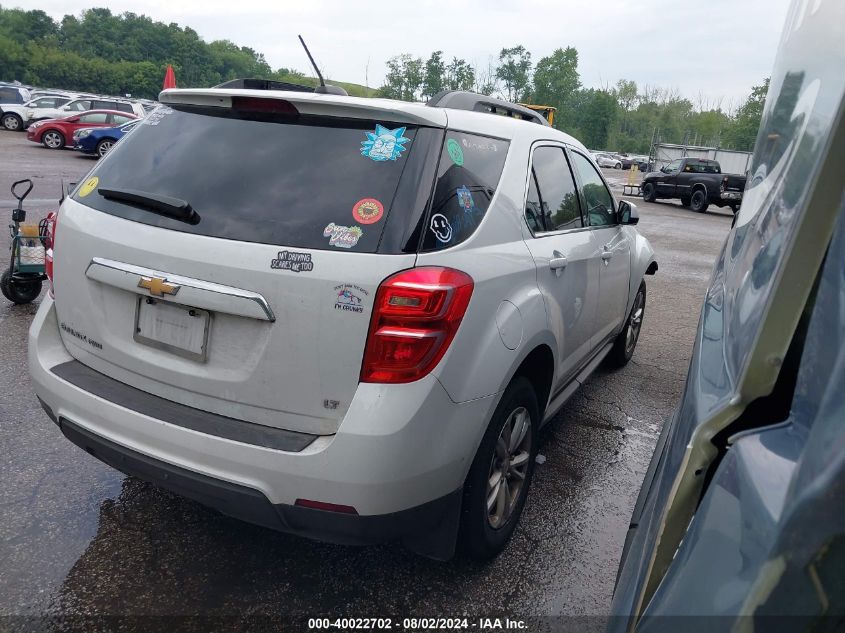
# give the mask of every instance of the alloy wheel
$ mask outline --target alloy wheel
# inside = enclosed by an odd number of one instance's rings
[[[46,132],[43,138],[45,145],[52,149],[56,149],[60,148],[62,144],[62,140],[59,134],[55,132]]]
[[[641,289],[636,296],[629,320],[626,336],[626,354],[630,354],[636,345],[641,329],[644,312],[644,295]]]
[[[517,407],[508,417],[498,437],[488,476],[487,495],[487,512],[489,525],[495,529],[500,528],[506,524],[524,491],[524,485],[530,459],[532,444],[531,417],[526,407]]]
[[[105,155],[112,147],[112,142],[108,141],[101,141],[97,148],[98,154],[101,157]]]
[[[20,126],[19,121],[17,117],[12,115],[7,115],[3,120],[3,125],[7,130],[14,131],[18,130]]]

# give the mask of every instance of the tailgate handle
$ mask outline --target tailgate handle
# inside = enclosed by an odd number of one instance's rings
[[[210,311],[274,322],[276,318],[268,302],[261,294],[247,290],[165,272],[108,259],[96,257],[90,261],[85,273],[88,278],[104,284],[143,296],[154,295],[157,299],[205,309]]]

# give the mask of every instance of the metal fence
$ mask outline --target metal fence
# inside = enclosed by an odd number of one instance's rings
[[[709,147],[657,143],[653,146],[651,156],[652,168],[657,170],[676,159],[687,157],[710,159],[719,161],[723,173],[745,174],[749,167],[752,153],[746,152]]]

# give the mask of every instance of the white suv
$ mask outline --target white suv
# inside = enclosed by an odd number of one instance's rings
[[[617,202],[581,143],[547,125],[529,110],[469,93],[449,93],[426,105],[323,94],[222,89],[164,91],[161,106],[103,159],[63,204],[51,234],[58,237],[47,260],[53,289],[41,306],[30,331],[29,368],[43,408],[69,439],[103,462],[248,521],[318,539],[351,544],[400,539],[415,551],[443,560],[452,555],[458,542],[475,558],[490,557],[504,547],[520,516],[534,467],[539,432],[604,358],[620,366],[633,354],[646,305],[644,276],[657,270],[652,249],[634,227],[637,211],[628,202]],[[509,111],[511,118],[472,110]]]
[[[38,121],[64,118],[74,114],[96,109],[106,109],[130,113],[143,118],[147,112],[141,103],[118,98],[82,96],[70,98],[54,97],[36,99],[22,106],[18,106],[13,109],[4,107],[3,112],[17,115],[22,121],[22,128],[18,127],[9,127],[9,123],[13,126],[19,123],[6,116],[1,119],[4,126],[8,129],[16,130],[25,128]]]

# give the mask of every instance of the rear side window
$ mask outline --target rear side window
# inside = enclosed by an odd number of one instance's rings
[[[442,138],[442,131],[396,123],[238,110],[223,108],[180,106],[159,108],[141,122],[121,144],[120,151],[109,154],[90,175],[98,177],[97,189],[89,193],[78,189],[72,197],[80,203],[125,219],[173,230],[235,240],[313,249],[376,252],[402,176],[411,157]],[[200,218],[196,224],[187,224],[99,194],[100,189],[127,189],[181,199],[190,204]],[[414,183],[414,189],[425,187],[427,201],[431,179],[425,184]],[[409,212],[402,203],[398,214]]]
[[[563,148],[548,146],[535,149],[533,153],[532,164],[539,191],[542,212],[540,222],[543,231],[558,231],[583,227],[577,191]]]
[[[97,112],[99,113],[92,113],[83,115],[79,117],[79,122],[84,123],[106,123],[109,117],[108,113]]]
[[[23,103],[23,99],[20,93],[17,89],[11,88],[0,88],[0,103],[10,103],[12,104]]]
[[[447,131],[440,157],[437,178],[430,211],[423,236],[422,251],[434,251],[453,246],[465,240],[474,233],[487,211],[497,188],[502,172],[509,145],[508,141],[484,136],[453,131]]]
[[[69,104],[69,111],[86,111],[92,109],[90,100],[80,100],[78,101],[74,101]]]

